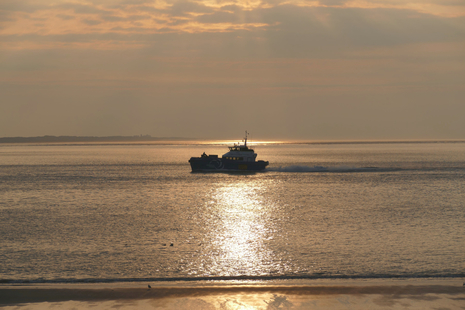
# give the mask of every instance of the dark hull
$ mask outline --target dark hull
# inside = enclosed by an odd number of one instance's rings
[[[222,158],[218,158],[217,156],[208,156],[206,157],[192,157],[189,161],[193,172],[207,172],[214,171],[218,172],[225,171],[223,172],[232,171],[263,171],[269,163],[261,160],[253,162],[244,161],[230,160]]]

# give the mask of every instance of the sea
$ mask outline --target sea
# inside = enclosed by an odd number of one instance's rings
[[[400,142],[358,143],[251,143],[260,160],[270,161],[264,172],[224,173],[192,173],[188,159],[203,153],[221,155],[227,152],[227,143],[219,142],[32,144],[0,144],[0,283],[96,283],[194,281],[270,281],[292,279],[376,279],[465,278],[465,142]]]

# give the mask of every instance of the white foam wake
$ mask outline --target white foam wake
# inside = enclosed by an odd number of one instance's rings
[[[299,165],[290,165],[292,166],[276,167],[269,167],[266,169],[267,171],[282,172],[359,172],[380,171],[384,170],[377,167],[354,167],[342,166],[334,167],[312,166],[314,167]],[[390,168],[386,170],[391,170]]]
[[[292,166],[278,167],[271,167],[267,168],[268,171],[287,172],[322,172],[329,171],[328,168],[320,166],[313,166],[315,167],[296,165],[290,165]]]

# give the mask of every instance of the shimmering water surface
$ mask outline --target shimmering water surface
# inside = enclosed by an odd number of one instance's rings
[[[259,159],[271,161],[265,173],[191,173],[188,158],[204,153],[221,155],[227,151],[225,145],[1,145],[0,151],[0,281],[5,282],[28,282],[121,281],[167,279],[232,279],[246,277],[265,280],[276,278],[326,278],[465,277],[465,143],[382,143],[378,144],[273,144],[255,146]]]

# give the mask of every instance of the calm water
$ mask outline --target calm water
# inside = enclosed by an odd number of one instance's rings
[[[135,281],[139,280],[204,278],[229,279],[245,276],[264,280],[276,278],[322,278],[465,277],[465,143],[381,144],[262,145],[255,147],[259,159],[270,160],[270,165],[266,172],[251,174],[191,173],[188,158],[203,153],[220,155],[228,151],[224,145],[63,145],[56,146],[16,145],[0,145],[0,282]]]

